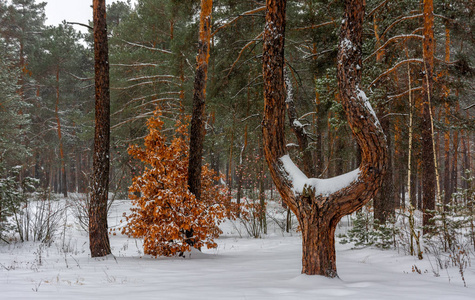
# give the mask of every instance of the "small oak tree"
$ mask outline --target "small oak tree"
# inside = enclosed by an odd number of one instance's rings
[[[144,253],[156,256],[171,256],[189,251],[192,247],[199,249],[205,245],[209,248],[217,247],[214,241],[221,232],[217,225],[226,215],[225,201],[227,200],[226,191],[222,191],[214,182],[217,176],[207,165],[202,167],[201,201],[197,199],[194,194],[189,191],[187,182],[188,164],[188,145],[187,120],[176,122],[175,134],[170,142],[162,135],[163,122],[160,118],[160,113],[156,112],[154,117],[148,120],[149,133],[145,138],[145,148],[141,148],[135,145],[129,148],[129,154],[145,163],[145,169],[142,175],[135,177],[132,185],[129,189],[130,197],[133,201],[132,213],[126,217],[128,222],[121,232],[133,237],[144,238]],[[185,234],[193,227],[193,235],[192,240]]]

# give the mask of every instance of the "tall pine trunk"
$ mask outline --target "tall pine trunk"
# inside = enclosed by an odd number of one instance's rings
[[[424,29],[423,50],[424,71],[423,72],[424,76],[423,81],[423,95],[421,128],[422,150],[422,198],[424,212],[423,217],[423,227],[432,224],[433,213],[431,211],[435,211],[435,199],[436,177],[434,155],[433,139],[431,103],[433,79],[434,51],[435,42],[434,39],[434,25],[433,0],[423,0]]]
[[[211,19],[213,0],[201,0],[200,26],[197,59],[197,66],[195,74],[193,101],[193,107],[190,134],[190,142],[188,174],[188,183],[190,192],[194,194],[198,200],[201,198],[201,172],[203,149],[204,135],[205,137],[204,119],[206,92],[206,85],[208,70],[209,53],[211,32]]]
[[[206,90],[206,85],[208,70],[209,53],[211,32],[211,28],[212,0],[201,0],[200,24],[197,59],[197,67],[195,72],[195,76],[193,96],[193,107],[190,132],[189,162],[188,167],[188,184],[190,192],[194,194],[197,199],[201,200],[201,175],[203,148],[205,130],[204,126]],[[193,227],[189,230],[186,230],[187,241],[190,245],[194,245],[193,236]]]
[[[95,72],[95,131],[94,144],[93,167],[92,190],[89,211],[89,234],[91,257],[98,257],[105,256],[111,253],[110,244],[108,235],[107,212],[107,208],[109,185],[109,167],[110,163],[109,158],[110,136],[110,101],[108,47],[106,19],[106,9],[105,0],[93,0],[94,42]]]

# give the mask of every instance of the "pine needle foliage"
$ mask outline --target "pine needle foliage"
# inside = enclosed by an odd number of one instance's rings
[[[142,161],[145,166],[143,174],[134,178],[133,183],[129,190],[129,196],[133,201],[133,207],[130,214],[126,217],[128,222],[121,232],[132,237],[144,239],[144,253],[154,256],[172,256],[190,251],[192,247],[199,249],[204,246],[211,248],[218,246],[214,241],[222,231],[217,226],[226,216],[226,209],[227,193],[214,183],[217,178],[216,174],[205,164],[202,170],[202,189],[200,202],[188,189],[187,180],[188,156],[188,119],[177,121],[174,135],[169,143],[162,133],[164,123],[160,118],[160,111],[147,121],[149,133],[145,138],[144,149],[135,145],[129,147],[129,154],[133,157]],[[186,236],[186,232],[193,232],[192,238]]]

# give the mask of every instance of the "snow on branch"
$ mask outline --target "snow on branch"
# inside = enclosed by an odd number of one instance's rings
[[[329,25],[336,24],[336,21],[334,20],[326,22],[319,24],[315,24],[310,26],[302,27],[298,27],[291,30],[298,31],[306,30],[310,29],[314,29]]]
[[[119,87],[111,88],[111,90],[125,90],[133,88],[139,86],[147,85],[152,84],[155,82],[153,81],[146,81],[148,82],[144,82],[140,83],[125,87]]]
[[[174,54],[171,51],[157,48],[147,46],[140,44],[135,43],[127,41],[122,39],[121,41],[122,41],[127,44],[133,46],[143,48],[148,50],[155,51],[167,54]]]
[[[237,58],[236,59],[232,65],[227,75],[225,76],[229,76],[232,71],[237,63],[240,59],[245,49],[246,49],[252,45],[257,41],[261,39],[264,33],[264,31],[263,31],[255,38],[246,44],[240,51]]]
[[[279,159],[283,167],[285,172],[288,176],[288,180],[292,183],[292,188],[295,194],[297,195],[302,193],[305,187],[308,187],[314,190],[316,196],[320,195],[327,196],[345,188],[351,185],[354,181],[358,179],[360,172],[359,168],[345,174],[326,179],[309,178],[296,166],[288,155],[284,155]]]
[[[220,26],[215,30],[212,32],[211,37],[212,38],[216,33],[234,23],[245,16],[249,16],[254,14],[258,12],[264,11],[266,8],[266,6],[262,6],[257,8],[243,13],[237,16],[228,22]]]
[[[413,88],[405,91],[401,93],[396,95],[392,95],[388,96],[389,101],[390,100],[402,97],[408,94],[410,93],[408,92],[412,92],[422,90],[423,87],[416,87],[418,88]]]
[[[156,97],[158,94],[155,93],[155,94],[148,95],[136,98],[134,98],[129,101],[122,106],[122,108],[115,112],[110,115],[113,116],[121,113],[128,107],[135,102],[142,101],[148,98],[152,97]]]
[[[377,11],[382,7],[388,2],[389,2],[389,0],[385,0],[383,1],[379,4],[372,10],[366,15],[366,18],[369,18],[370,17]]]
[[[111,64],[111,66],[122,67],[157,67],[161,66],[159,64],[149,63],[137,63],[133,64]]]
[[[119,110],[113,113],[111,116],[113,116],[121,113],[134,102],[138,102],[142,100],[142,101],[148,98],[157,96],[157,94],[152,94],[154,95],[150,95],[133,99],[127,103]],[[154,104],[159,102],[170,101],[179,101],[179,99],[177,98],[159,98],[157,99],[153,99],[143,104],[136,106],[132,107],[135,109],[138,109],[142,107],[150,104]]]
[[[67,72],[67,74],[68,74],[74,78],[81,81],[89,81],[94,80],[94,77],[90,77],[86,78],[80,77],[70,72]]]
[[[419,18],[423,17],[423,14],[418,14],[409,16],[401,17],[388,26],[385,30],[381,35],[381,38],[383,38],[388,31],[393,27],[399,23],[405,20],[416,19],[414,18]]]
[[[464,110],[468,110],[475,107],[475,104],[472,104],[467,107],[462,109]]]
[[[372,57],[379,52],[387,47],[390,43],[398,40],[403,39],[404,41],[410,38],[424,39],[422,35],[410,34],[406,34],[408,35],[401,35],[395,36],[389,39],[380,47],[363,60],[363,63],[367,61],[368,59]]]
[[[151,76],[144,76],[133,78],[128,79],[127,81],[136,81],[148,79],[176,79],[179,77],[172,75],[155,75]]]
[[[151,112],[147,112],[133,117],[123,121],[119,123],[112,126],[111,125],[111,130],[118,128],[125,124],[145,118],[149,118],[149,117],[154,115],[154,113],[152,110]]]
[[[166,80],[160,80],[158,81],[148,81],[140,83],[135,84],[130,86],[124,87],[120,87],[112,88],[112,90],[126,90],[140,86],[147,85],[162,83],[175,85],[178,86],[181,84],[172,81]]]
[[[398,63],[390,69],[389,69],[380,75],[374,80],[373,80],[369,86],[370,87],[371,87],[378,81],[383,77],[391,73],[397,69],[399,67],[404,64],[409,63],[415,62],[416,63],[423,63],[423,60],[421,59],[413,58],[415,59],[410,59],[404,60]]]

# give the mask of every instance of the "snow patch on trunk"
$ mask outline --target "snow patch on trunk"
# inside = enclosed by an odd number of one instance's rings
[[[380,125],[379,120],[371,104],[364,91],[357,87],[357,97],[363,102],[365,107],[370,113],[374,118],[376,120],[374,121],[378,128]]]

